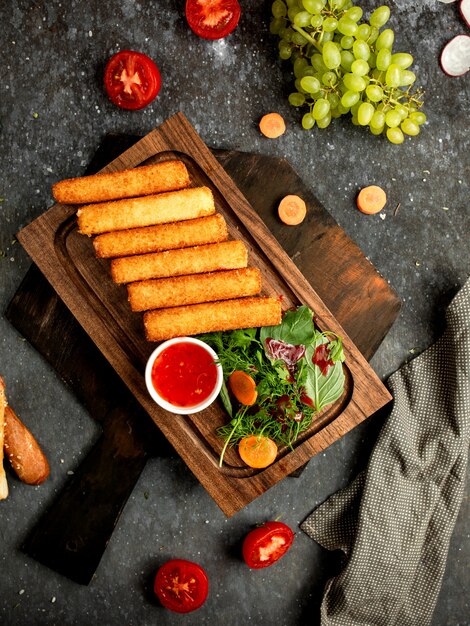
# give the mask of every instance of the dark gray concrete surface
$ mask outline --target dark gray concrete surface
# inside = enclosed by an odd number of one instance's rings
[[[276,58],[276,40],[268,34],[269,2],[242,0],[243,15],[237,30],[226,41],[206,42],[190,33],[183,16],[183,1],[169,0],[3,0],[0,7],[1,100],[0,307],[3,312],[31,262],[14,238],[15,233],[51,205],[51,183],[81,173],[106,132],[145,133],[181,109],[210,146],[285,156],[403,299],[403,311],[373,360],[373,366],[383,378],[429,345],[441,333],[444,308],[469,275],[469,106],[470,76],[453,79],[443,75],[437,59],[444,43],[457,33],[468,32],[455,7],[432,0],[391,2],[397,47],[414,54],[418,83],[425,87],[428,122],[420,136],[397,148],[342,119],[326,130],[307,133],[298,126],[298,113],[285,102],[289,90],[286,70]],[[370,420],[311,461],[300,479],[288,478],[228,521],[178,458],[150,460],[122,516],[91,586],[80,587],[22,554],[19,544],[98,436],[97,427],[43,359],[0,317],[0,371],[6,378],[12,403],[38,436],[51,462],[51,479],[39,488],[26,487],[9,474],[10,498],[0,504],[0,624],[108,624],[221,624],[292,625],[317,624],[323,584],[337,566],[337,557],[326,552],[299,531],[293,549],[280,565],[263,571],[249,571],[240,559],[240,541],[252,524],[279,516],[294,529],[317,504],[348,482],[366,462],[381,422]],[[102,91],[104,61],[113,53],[129,47],[153,56],[162,71],[163,85],[157,100],[142,112],[125,112],[113,107]],[[211,588],[207,605],[185,618],[165,611],[154,602],[150,593],[151,577],[158,565],[175,555],[202,563],[210,576]],[[433,625],[469,624],[470,511],[466,495],[457,523]],[[390,199],[381,216],[365,217],[354,208],[357,189],[373,182],[385,187]],[[289,129],[281,139],[269,142],[257,132],[259,116],[275,109],[284,115]],[[367,0],[365,10],[378,5]]]

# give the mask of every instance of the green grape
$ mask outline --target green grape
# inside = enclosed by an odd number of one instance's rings
[[[357,115],[352,115],[351,120],[352,124],[356,126],[358,126],[360,125],[358,120]]]
[[[346,4],[346,0],[329,0],[330,7],[334,10],[338,10],[342,9],[345,4]]]
[[[401,71],[398,65],[392,63],[388,68],[385,77],[385,82],[388,87],[395,88],[399,87],[401,80]]]
[[[328,112],[323,118],[319,119],[316,119],[318,128],[324,129],[325,128],[331,123],[331,114]]]
[[[372,134],[377,136],[382,134],[384,129],[383,125],[381,128],[377,128],[370,126],[370,131]]]
[[[303,115],[302,120],[302,127],[306,130],[310,130],[315,124],[315,120],[312,114],[311,113],[307,113]]]
[[[343,95],[341,99],[341,105],[344,107],[348,109],[353,106],[359,101],[360,97],[359,93],[357,92],[350,91],[346,91]]]
[[[358,112],[362,102],[360,99],[358,102],[354,104],[351,108],[351,115],[355,116],[356,117],[358,116]]]
[[[382,75],[383,73],[378,68],[374,68],[372,72],[371,73],[371,78],[376,80],[382,82]]]
[[[290,28],[281,28],[279,32],[279,36],[280,38],[286,40],[284,41],[291,42],[292,40],[292,36],[295,32]]]
[[[297,0],[286,0],[287,7],[289,7],[289,8],[294,6],[297,7],[298,5]]]
[[[303,74],[303,72],[308,66],[309,65],[308,60],[303,57],[296,59],[293,66],[294,76],[297,78],[301,78]]]
[[[322,0],[302,0],[302,3],[305,10],[310,12],[312,14],[320,14],[325,4]]]
[[[416,122],[409,118],[405,118],[407,119],[403,120],[400,127],[403,132],[404,133],[411,136],[415,136],[419,134],[420,130],[419,126]]]
[[[315,70],[311,65],[309,65],[304,69],[302,71],[302,78],[306,76],[315,76],[317,72]]]
[[[292,35],[292,42],[298,46],[302,46],[308,43],[306,38],[300,33],[296,32]]]
[[[361,40],[356,40],[353,45],[353,53],[356,59],[362,59],[366,61],[370,58],[370,49],[368,45],[365,41]]]
[[[377,39],[380,33],[379,29],[373,26],[372,25],[369,36],[367,40],[368,44],[370,45],[374,43]]]
[[[371,30],[370,26],[366,23],[362,24],[358,27],[355,35],[356,39],[362,40],[365,41],[369,38]]]
[[[298,13],[297,13],[294,18],[294,24],[297,26],[302,27],[306,27],[310,25],[311,18],[311,14],[307,11],[302,11]]]
[[[390,8],[387,6],[381,6],[376,9],[371,15],[369,20],[371,25],[375,27],[380,28],[385,25],[385,23],[389,20],[390,14]]]
[[[351,49],[353,45],[355,40],[354,37],[345,35],[341,38],[340,43],[340,44],[343,49],[343,50],[347,50]]]
[[[324,86],[331,87],[337,83],[338,78],[334,71],[328,71],[323,74],[322,78],[322,82]]]
[[[287,13],[287,9],[285,3],[281,0],[274,0],[273,4],[272,5],[272,15],[276,18],[281,18],[285,17]]]
[[[338,23],[338,21],[333,17],[327,17],[323,22],[323,28],[325,32],[331,32],[336,30]]]
[[[323,31],[323,33],[322,40],[323,44],[334,39],[334,32],[332,31]]]
[[[342,34],[349,37],[355,34],[358,29],[357,23],[350,19],[349,20],[346,16],[342,16],[338,22],[337,30]]]
[[[318,53],[314,53],[311,58],[310,61],[311,64],[317,72],[323,72],[327,70],[328,69],[324,66],[323,59],[322,55]]]
[[[374,114],[375,110],[374,106],[370,103],[366,102],[362,102],[360,106],[357,113],[358,120],[360,125],[365,126],[369,124]]]
[[[349,72],[351,69],[352,63],[354,62],[355,58],[353,54],[349,51],[344,49],[341,53],[341,66],[345,71]]]
[[[366,85],[364,78],[356,75],[352,73],[346,73],[343,78],[344,85],[346,86],[348,90],[356,92],[360,92],[365,89]]]
[[[381,48],[377,54],[376,63],[376,67],[381,71],[386,71],[390,65],[392,56],[390,50],[387,48]]]
[[[340,104],[340,100],[339,96],[336,93],[332,92],[328,94],[327,99],[329,101],[331,109],[336,109]]]
[[[352,63],[351,68],[351,72],[357,75],[361,76],[365,76],[369,71],[369,64],[365,61],[361,59],[357,59]]]
[[[371,128],[384,130],[383,129],[385,124],[385,113],[382,111],[376,110],[373,115],[370,121],[370,124]]]
[[[395,144],[399,144],[403,143],[404,139],[404,136],[402,130],[398,128],[388,128],[386,132],[387,137],[391,143]]]
[[[376,67],[376,62],[377,54],[376,56],[375,52],[371,51],[370,54],[368,61],[367,61],[371,69]]]
[[[400,86],[408,86],[412,85],[415,81],[416,80],[416,76],[413,72],[406,70],[401,70],[400,75]]]
[[[426,115],[423,112],[419,111],[415,111],[410,114],[410,119],[417,123],[419,125],[421,125],[425,123],[427,118],[426,119]]]
[[[287,14],[288,18],[293,22],[296,15],[301,11],[297,4],[295,4],[288,9]]]
[[[350,111],[349,107],[346,107],[340,102],[336,108],[336,109],[341,115],[345,115],[346,114]]]
[[[392,63],[396,64],[402,69],[406,69],[412,65],[414,59],[412,55],[407,53],[396,53],[392,55]]]
[[[330,110],[330,114],[333,119],[337,119],[341,117],[342,115],[338,108],[333,108]]]
[[[398,112],[402,120],[405,120],[408,116],[408,109],[404,106],[401,104],[399,104],[395,106],[395,111]]]
[[[375,49],[377,52],[383,48],[387,48],[391,50],[393,45],[394,39],[394,34],[393,30],[389,29],[385,29],[385,30],[381,32],[375,43]]]
[[[321,98],[316,101],[312,111],[312,115],[317,122],[323,118],[329,113],[330,109],[330,105],[329,101],[324,98]]]
[[[301,86],[306,92],[311,93],[315,93],[319,91],[321,87],[320,81],[316,78],[312,76],[304,76],[300,81]]]
[[[279,43],[279,55],[281,59],[286,60],[290,58],[291,54],[292,53],[290,44],[285,41],[286,40],[281,40]]]
[[[301,93],[297,92],[294,92],[289,95],[288,100],[291,105],[295,107],[299,107],[303,105],[305,102],[305,95]]]
[[[275,35],[280,33],[281,27],[282,29],[285,25],[285,19],[283,18],[275,18],[271,20],[270,27],[270,33]]]
[[[366,87],[366,94],[369,100],[373,102],[380,102],[383,98],[384,95],[383,90],[380,86],[372,84]]]
[[[399,113],[395,110],[393,109],[389,111],[388,111],[385,116],[385,122],[388,127],[393,128],[397,127],[400,125],[401,121],[401,117]]]
[[[339,67],[341,63],[341,54],[338,45],[333,42],[326,42],[323,47],[322,55],[323,57],[323,61],[326,67],[331,70]]]
[[[300,78],[295,80],[294,84],[297,91],[304,94],[309,93],[302,88],[301,84],[301,80]]]
[[[346,11],[345,16],[349,19],[355,22],[357,22],[361,19],[363,15],[363,11],[360,7],[356,6],[352,7]]]
[[[323,17],[320,15],[312,15],[310,22],[312,27],[317,29],[321,27],[323,22]]]

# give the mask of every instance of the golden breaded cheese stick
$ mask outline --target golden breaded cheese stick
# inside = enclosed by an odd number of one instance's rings
[[[281,306],[278,300],[268,297],[252,297],[161,309],[149,311],[144,314],[144,323],[147,340],[152,341],[160,341],[179,336],[196,335],[200,333],[275,325],[281,323]]]
[[[256,268],[244,268],[233,270],[223,271],[135,282],[127,286],[130,305],[133,311],[143,311],[154,309],[238,298],[259,294],[261,290],[261,272]]]
[[[139,227],[185,220],[211,215],[215,213],[214,199],[211,190],[206,187],[198,187],[171,192],[109,202],[86,205],[80,208],[77,212],[79,231],[83,234],[91,235],[100,233],[130,229]]]
[[[142,166],[131,169],[108,173],[103,173],[60,181],[53,185],[52,190],[54,199],[58,202],[66,204],[83,204],[160,193],[184,188],[189,186],[190,182],[188,171],[184,163],[176,160],[162,162],[154,165]]]
[[[247,266],[248,254],[245,244],[241,241],[236,240],[193,247],[119,258],[111,260],[111,274],[115,283],[128,283],[155,278],[160,278],[240,268]]]
[[[215,214],[210,216],[184,221],[106,233],[97,236],[93,242],[96,254],[99,258],[113,258],[179,248],[190,247],[203,244],[220,242],[229,239],[225,220],[221,214]]]

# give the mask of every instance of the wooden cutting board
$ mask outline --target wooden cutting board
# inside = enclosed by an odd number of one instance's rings
[[[147,456],[166,454],[170,447],[116,374],[37,268],[32,265],[6,311],[7,318],[48,361],[84,405],[91,416],[102,425],[103,431],[91,451],[68,479],[64,488],[36,525],[23,547],[31,556],[77,582],[88,585],[95,572],[121,512],[145,464]],[[362,253],[315,200],[310,200],[317,216],[308,229],[288,230],[276,219],[273,208],[283,189],[294,190],[303,197],[312,195],[286,160],[235,151],[213,150],[216,156],[254,207],[302,268],[305,275],[334,312],[367,359],[371,358],[399,311],[399,299]],[[86,171],[92,173],[99,170],[135,143],[140,138],[123,135],[106,136]],[[341,274],[348,269],[354,265],[350,295],[355,307],[340,307],[342,294],[332,272]],[[372,320],[366,334],[360,321],[367,309]],[[258,184],[268,174],[275,183],[268,188]],[[314,240],[335,242],[335,248],[330,245],[308,246]],[[55,340],[55,328],[61,328],[61,342]],[[296,230],[298,235],[285,237]],[[309,255],[302,253],[310,247]],[[126,442],[119,446],[115,442]]]
[[[282,248],[184,117],[179,113],[141,140],[108,167],[110,171],[171,158],[180,158],[185,161],[194,184],[207,184],[214,192],[218,210],[224,214],[232,236],[244,240],[250,252],[250,264],[260,267],[263,275],[265,294],[282,296],[285,309],[303,302],[314,308],[320,329],[333,330],[344,337],[347,386],[343,397],[320,415],[292,450],[283,450],[274,464],[261,471],[244,468],[234,452],[221,470],[217,464],[221,443],[213,433],[227,418],[220,404],[216,403],[205,412],[194,416],[171,418],[151,401],[145,387],[143,372],[146,360],[154,346],[144,340],[141,318],[128,310],[125,290],[111,283],[108,264],[95,258],[90,240],[78,234],[74,214],[76,208],[56,205],[19,233],[18,238],[87,333],[139,402],[227,515],[234,513],[278,481],[305,463],[311,456],[329,445],[390,400],[389,394],[345,331]],[[323,217],[323,230],[318,239],[328,239],[324,212],[309,194],[305,194],[310,216],[301,229],[307,229],[316,218]],[[394,319],[399,302],[375,271],[372,282],[384,285],[385,300],[391,297]],[[343,287],[357,276],[355,268],[336,278]],[[360,302],[363,322],[370,333],[369,305],[365,311],[360,294],[356,301]],[[296,193],[295,189],[276,189],[277,199],[286,193]],[[352,299],[342,306],[350,311],[357,304]],[[367,263],[356,247],[357,259]]]

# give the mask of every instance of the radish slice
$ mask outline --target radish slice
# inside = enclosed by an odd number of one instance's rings
[[[451,3],[457,1],[455,0],[439,0],[440,2],[445,3]]]
[[[444,72],[448,75],[454,77],[460,76],[466,73],[470,68],[470,36],[466,35],[458,35],[448,42],[442,51],[440,61],[441,66]]]
[[[470,27],[470,0],[461,0],[460,5],[460,11],[462,16],[468,27]]]

